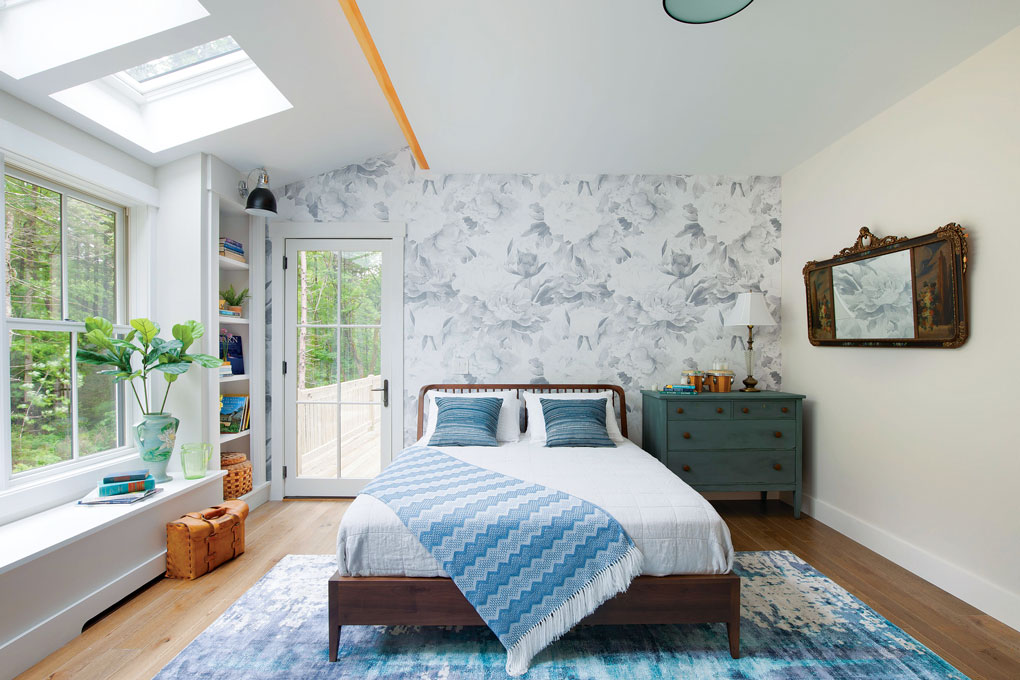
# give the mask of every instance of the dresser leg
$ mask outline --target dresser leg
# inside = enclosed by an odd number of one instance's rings
[[[794,492],[794,505],[793,509],[795,518],[798,519],[801,517],[802,489],[798,488]]]

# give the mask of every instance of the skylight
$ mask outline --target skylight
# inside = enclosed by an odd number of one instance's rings
[[[291,108],[290,103],[231,36],[227,36],[52,94],[54,99],[151,152],[157,152]]]
[[[167,56],[153,60],[126,70],[122,73],[139,83],[145,83],[153,79],[201,64],[241,50],[240,47],[232,37],[228,36]]]
[[[14,78],[19,79],[129,43],[210,15],[198,0],[47,0],[0,0],[0,70]]]

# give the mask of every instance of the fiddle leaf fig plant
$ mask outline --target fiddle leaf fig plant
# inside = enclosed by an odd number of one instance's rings
[[[202,367],[213,368],[220,366],[222,360],[211,355],[198,353],[187,354],[187,350],[204,334],[204,325],[197,321],[191,320],[172,326],[173,341],[159,338],[160,328],[154,321],[144,318],[132,319],[129,323],[132,328],[123,338],[115,337],[113,324],[103,317],[90,317],[85,320],[86,331],[80,338],[76,359],[81,363],[112,367],[98,373],[114,376],[114,382],[128,382],[143,413],[147,415],[163,413],[170,387],[183,374],[196,364]],[[155,401],[150,401],[149,378],[153,371],[162,372],[166,385],[159,411],[151,410]],[[158,398],[157,389],[153,384],[151,399]],[[142,395],[136,388],[136,379],[141,381]],[[138,361],[133,360],[137,353]]]

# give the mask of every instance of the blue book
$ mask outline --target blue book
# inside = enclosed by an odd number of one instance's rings
[[[155,481],[153,476],[149,475],[142,480],[108,483],[99,484],[98,491],[100,497],[114,496],[129,493],[149,491],[155,487]]]
[[[230,251],[243,255],[244,251],[242,247],[229,244],[221,244],[220,246],[221,250]]]
[[[140,481],[144,480],[148,475],[148,471],[144,469],[125,472],[117,473],[104,477],[102,481],[103,484],[109,484],[121,482]]]

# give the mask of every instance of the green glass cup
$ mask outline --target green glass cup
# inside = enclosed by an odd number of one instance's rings
[[[206,443],[188,443],[181,446],[181,458],[185,479],[198,479],[203,478],[206,474],[208,464],[212,454],[213,445]]]

